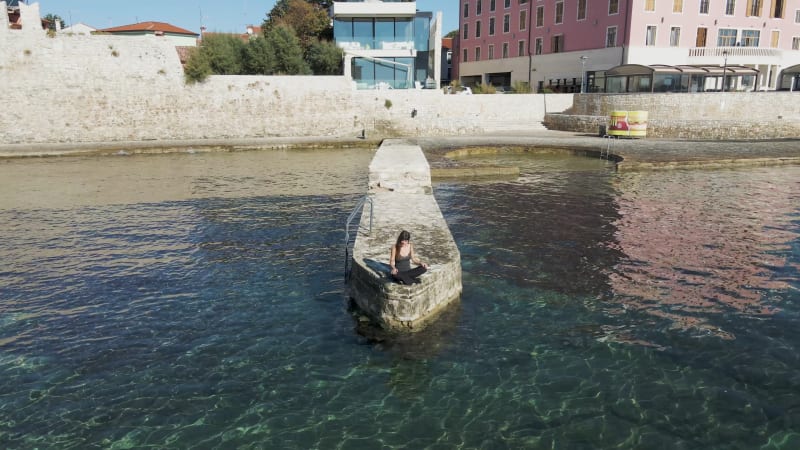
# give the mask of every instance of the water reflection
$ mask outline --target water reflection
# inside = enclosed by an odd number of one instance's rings
[[[503,182],[441,183],[436,193],[440,203],[449,203],[446,218],[451,225],[468,228],[456,241],[481,246],[474,262],[469,254],[462,263],[477,274],[504,279],[521,287],[532,287],[579,295],[595,295],[611,290],[611,283],[604,268],[613,267],[623,254],[608,244],[615,239],[614,223],[618,217],[615,192],[607,182],[611,168],[601,160],[547,155],[531,156],[502,155],[485,159],[493,164],[518,164],[522,175],[516,180]]]
[[[780,301],[774,292],[789,289],[789,284],[781,274],[787,267],[797,271],[797,263],[787,260],[798,238],[796,219],[800,202],[800,184],[797,180],[798,169],[789,168],[781,171],[753,169],[745,171],[694,171],[629,173],[615,177],[615,187],[618,193],[619,217],[613,224],[616,229],[612,249],[626,256],[608,272],[616,299],[627,310],[633,310],[670,320],[675,328],[712,334],[727,339],[735,338],[734,334],[722,328],[711,319],[713,314],[732,313],[754,316],[770,316],[780,309]]]

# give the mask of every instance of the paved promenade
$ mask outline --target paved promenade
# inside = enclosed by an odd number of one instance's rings
[[[620,170],[627,170],[690,167],[722,167],[746,165],[800,164],[800,136],[796,139],[749,141],[707,141],[652,139],[616,139],[609,150],[612,158],[618,161]],[[0,158],[8,157],[83,155],[110,155],[130,153],[161,153],[172,152],[233,151],[263,148],[268,149],[283,149],[295,147],[333,148],[346,147],[376,148],[380,141],[371,136],[361,140],[356,137],[328,137],[163,141],[149,141],[67,144],[30,144],[0,145]],[[543,149],[555,149],[581,154],[598,155],[608,147],[608,140],[596,135],[544,130],[506,132],[502,134],[462,136],[405,138],[409,141],[421,146],[433,168],[451,164],[443,156],[450,150],[468,147],[522,146]]]

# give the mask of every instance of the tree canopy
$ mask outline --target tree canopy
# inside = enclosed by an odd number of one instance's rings
[[[241,74],[256,75],[308,75],[338,75],[342,73],[342,50],[332,42],[332,29],[327,12],[332,2],[328,0],[278,0],[262,25],[264,35],[244,41],[237,35],[207,34],[198,48],[190,53],[185,68],[186,82],[202,81],[212,74],[237,75]]]
[[[65,25],[63,19],[59,15],[53,14],[47,14],[42,18],[48,21],[48,29],[55,31],[57,21],[60,25],[60,28],[64,29]]]
[[[309,0],[279,0],[268,14],[262,26],[265,31],[281,24],[292,26],[304,49],[306,49],[318,39],[332,39],[332,29],[326,8],[322,6],[317,2]]]

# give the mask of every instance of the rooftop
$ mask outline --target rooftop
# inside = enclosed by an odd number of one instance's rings
[[[97,31],[108,33],[141,32],[156,32],[194,36],[198,36],[200,34],[163,22],[148,21],[134,24],[120,26],[102,29]]]

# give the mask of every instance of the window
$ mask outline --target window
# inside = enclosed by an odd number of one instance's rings
[[[481,49],[480,47],[476,47],[475,50],[475,59],[474,59],[476,62],[481,60]]]
[[[800,23],[800,10],[796,10],[795,21],[795,23]]]
[[[563,19],[564,5],[563,1],[560,1],[555,4],[555,24],[559,24],[563,23]]]
[[[539,28],[543,27],[544,6],[539,6],[537,7],[536,18],[536,27]]]
[[[656,39],[657,27],[653,25],[648,25],[646,31],[646,46],[652,46],[656,45]]]
[[[682,13],[683,9],[683,0],[673,0],[673,13]]]
[[[760,39],[760,30],[743,30],[741,37],[741,45],[745,47],[758,47]]]
[[[463,53],[462,62],[468,62],[468,51],[467,49],[463,49]]]
[[[648,12],[654,12],[655,10],[655,0],[645,0],[645,3],[644,10]]]
[[[800,50],[800,37],[793,37],[792,44],[792,49],[795,50]]]
[[[504,33],[509,33],[510,31],[510,16],[511,15],[508,14],[504,15],[503,32]]]
[[[468,18],[469,16],[469,3],[464,3],[463,8],[463,16],[464,18]]]
[[[746,16],[760,16],[762,7],[761,0],[747,0]]]
[[[698,27],[697,30],[696,42],[695,46],[698,47],[704,47],[706,46],[707,34],[707,28],[703,27]]]
[[[607,48],[616,47],[617,27],[613,26],[614,27],[609,27],[607,28],[606,37],[606,45],[605,45]]]
[[[475,37],[476,39],[481,37],[481,21],[477,21],[476,23],[475,32]]]
[[[495,11],[496,7],[496,0],[490,0],[490,10],[491,12]]]
[[[614,15],[619,13],[619,0],[609,0],[609,5],[608,14],[610,15]]]
[[[503,43],[502,48],[502,58],[504,58],[504,59],[509,57],[509,44],[507,43]]]
[[[468,31],[469,27],[467,26],[470,24],[466,23],[464,24],[463,33],[463,39],[465,40],[469,39],[469,35]]]
[[[737,38],[737,29],[719,29],[718,36],[717,47],[730,47],[735,46]]]
[[[735,0],[726,0],[725,14],[728,15],[734,15],[735,9]]]
[[[476,15],[481,15],[482,13],[482,0],[477,0],[476,5]]]
[[[708,14],[709,10],[709,0],[700,0],[700,6],[699,10],[700,14]]]
[[[494,59],[494,45],[490,45],[489,44],[488,49],[487,59],[490,60]]]
[[[543,39],[541,38],[536,38],[535,40],[534,53],[536,55],[541,55],[543,50]]]
[[[770,13],[770,17],[775,18],[784,18],[785,0],[771,0]]]
[[[578,4],[577,19],[579,21],[585,20],[587,15],[587,0],[578,0]]]
[[[491,36],[495,35],[495,18],[493,17],[491,17],[489,21],[489,35]]]
[[[681,31],[680,27],[671,27],[670,32],[670,46],[673,47],[678,47],[680,43],[680,31]]]
[[[520,40],[518,43],[518,49],[517,56],[519,56],[520,57],[525,55],[525,42],[524,40]]]
[[[504,5],[504,9],[505,7],[507,9],[511,7],[511,0],[505,0]]]
[[[519,4],[527,4],[528,2],[528,0],[519,0]]]
[[[771,39],[770,44],[771,48],[778,48],[779,44],[780,36],[780,32],[777,30],[773,30],[771,33]]]
[[[551,49],[552,53],[562,53],[564,50],[564,36],[562,35],[557,35],[552,37],[551,42]]]
[[[527,10],[521,10],[519,16],[519,30],[522,31],[526,30],[527,14]]]

